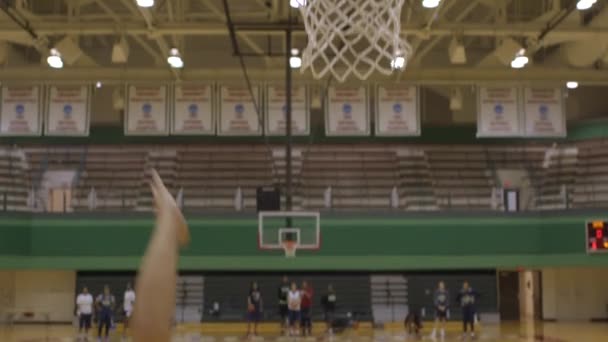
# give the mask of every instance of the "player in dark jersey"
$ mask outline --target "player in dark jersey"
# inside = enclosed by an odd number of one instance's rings
[[[98,311],[98,338],[101,342],[102,332],[105,327],[105,342],[109,341],[109,331],[111,327],[112,323],[113,313],[115,305],[115,297],[111,294],[109,286],[105,284],[103,293],[98,296],[96,300],[96,303]]]
[[[257,337],[257,332],[258,324],[261,319],[263,305],[262,296],[257,283],[253,281],[247,300],[247,308],[248,324],[247,335],[250,336],[251,334],[251,326],[253,322],[254,327],[253,334]]]
[[[324,317],[326,325],[326,333],[330,335],[333,333],[333,325],[336,306],[337,297],[332,285],[330,283],[326,294],[322,296],[321,300],[321,304],[324,312]]]
[[[288,294],[290,289],[290,285],[287,276],[284,276],[281,284],[278,288],[278,305],[279,313],[281,321],[280,320],[282,334],[285,334],[288,329],[288,311],[289,313],[288,306]]]
[[[469,282],[465,281],[462,288],[457,297],[457,301],[460,305],[462,309],[463,329],[463,338],[466,338],[468,325],[470,328],[470,334],[471,338],[475,338],[474,325],[475,321],[476,309],[476,301],[479,296],[479,294],[469,286]]]
[[[449,298],[449,294],[447,290],[443,281],[438,283],[438,288],[435,290],[433,298],[435,310],[435,325],[433,330],[431,334],[431,339],[436,339],[437,329],[440,328],[440,335],[442,339],[445,337],[445,327],[447,319],[448,314]]]

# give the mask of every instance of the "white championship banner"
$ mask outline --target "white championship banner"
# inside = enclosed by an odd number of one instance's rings
[[[268,85],[266,96],[266,105],[265,128],[266,135],[277,136],[286,136],[286,94],[284,86]],[[309,110],[308,91],[306,86],[292,86],[291,114],[292,118],[292,135],[309,135]]]
[[[478,87],[478,112],[477,137],[509,137],[520,136],[522,133],[522,123],[519,107],[519,93],[518,88],[508,86],[498,87]]]
[[[230,86],[226,85],[220,87],[219,112],[219,124],[218,135],[246,136],[249,135],[262,135],[262,127],[259,121],[255,106],[248,88],[244,86]],[[253,86],[253,93],[255,97],[255,102],[260,106],[259,86]]]
[[[196,85],[183,85],[174,87],[174,102],[171,132],[176,135],[211,135],[215,134],[215,117],[212,104],[213,98],[212,86],[209,84],[198,84]]]
[[[127,89],[127,103],[125,113],[125,135],[167,135],[169,130],[168,123],[168,109],[167,86],[162,85],[158,86],[142,85],[129,85]]]
[[[71,85],[58,85],[49,87],[49,93],[46,111],[45,134],[55,136],[88,136],[89,132],[90,112],[90,93],[91,87],[87,86]]]
[[[525,87],[524,92],[525,133],[528,137],[561,137],[566,136],[566,124],[565,113],[563,107],[563,94],[561,88],[549,87]]]
[[[336,87],[329,87],[326,103],[326,135],[331,136],[361,136],[370,134],[369,113],[369,109],[367,95],[367,90],[365,86],[356,87],[338,86]]]
[[[36,136],[41,135],[42,128],[40,111],[41,107],[41,95],[39,86],[31,86],[21,85],[19,86],[6,86],[2,87],[2,94],[0,113],[0,135],[9,136]]]
[[[377,86],[376,96],[375,131],[377,136],[415,136],[420,135],[420,126],[418,100],[418,89],[414,86],[392,85],[390,86]]]

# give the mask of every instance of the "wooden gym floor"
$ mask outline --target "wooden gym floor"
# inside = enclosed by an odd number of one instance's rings
[[[608,341],[608,323],[540,323],[530,324],[505,323],[480,327],[476,340],[492,342],[522,341],[531,342],[543,341],[548,342],[603,342]],[[260,336],[250,339],[255,342],[288,342],[295,341],[308,342],[328,340],[334,342],[389,342],[412,341],[417,340],[412,337],[407,337],[401,328],[391,327],[381,330],[372,330],[370,326],[364,325],[355,331],[351,331],[330,338],[323,338],[320,325],[315,332],[316,338],[300,338],[296,339],[277,336],[275,325],[264,324],[260,329]],[[0,342],[40,342],[44,341],[61,342],[67,342],[76,341],[75,329],[67,325],[16,325],[12,326],[0,326]],[[196,342],[235,342],[244,340],[246,326],[242,324],[210,324],[177,326],[173,341]],[[445,342],[460,341],[459,325],[453,321],[448,327]],[[121,341],[122,329],[118,327],[111,335],[110,341],[115,342]],[[432,324],[427,323],[423,332],[422,341],[431,341],[429,335]],[[92,334],[88,341],[98,341]]]

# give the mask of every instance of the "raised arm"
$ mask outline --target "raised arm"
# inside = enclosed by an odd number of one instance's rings
[[[151,188],[156,209],[156,224],[140,267],[136,287],[138,299],[135,303],[133,319],[133,336],[135,342],[169,342],[171,338],[171,328],[175,309],[178,254],[179,247],[189,243],[189,234],[186,222],[174,199],[164,185],[157,172],[152,170]]]

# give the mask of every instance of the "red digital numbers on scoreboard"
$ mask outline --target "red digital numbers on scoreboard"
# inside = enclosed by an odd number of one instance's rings
[[[588,253],[608,253],[608,220],[595,220],[587,222],[586,229],[586,241],[587,249]]]

